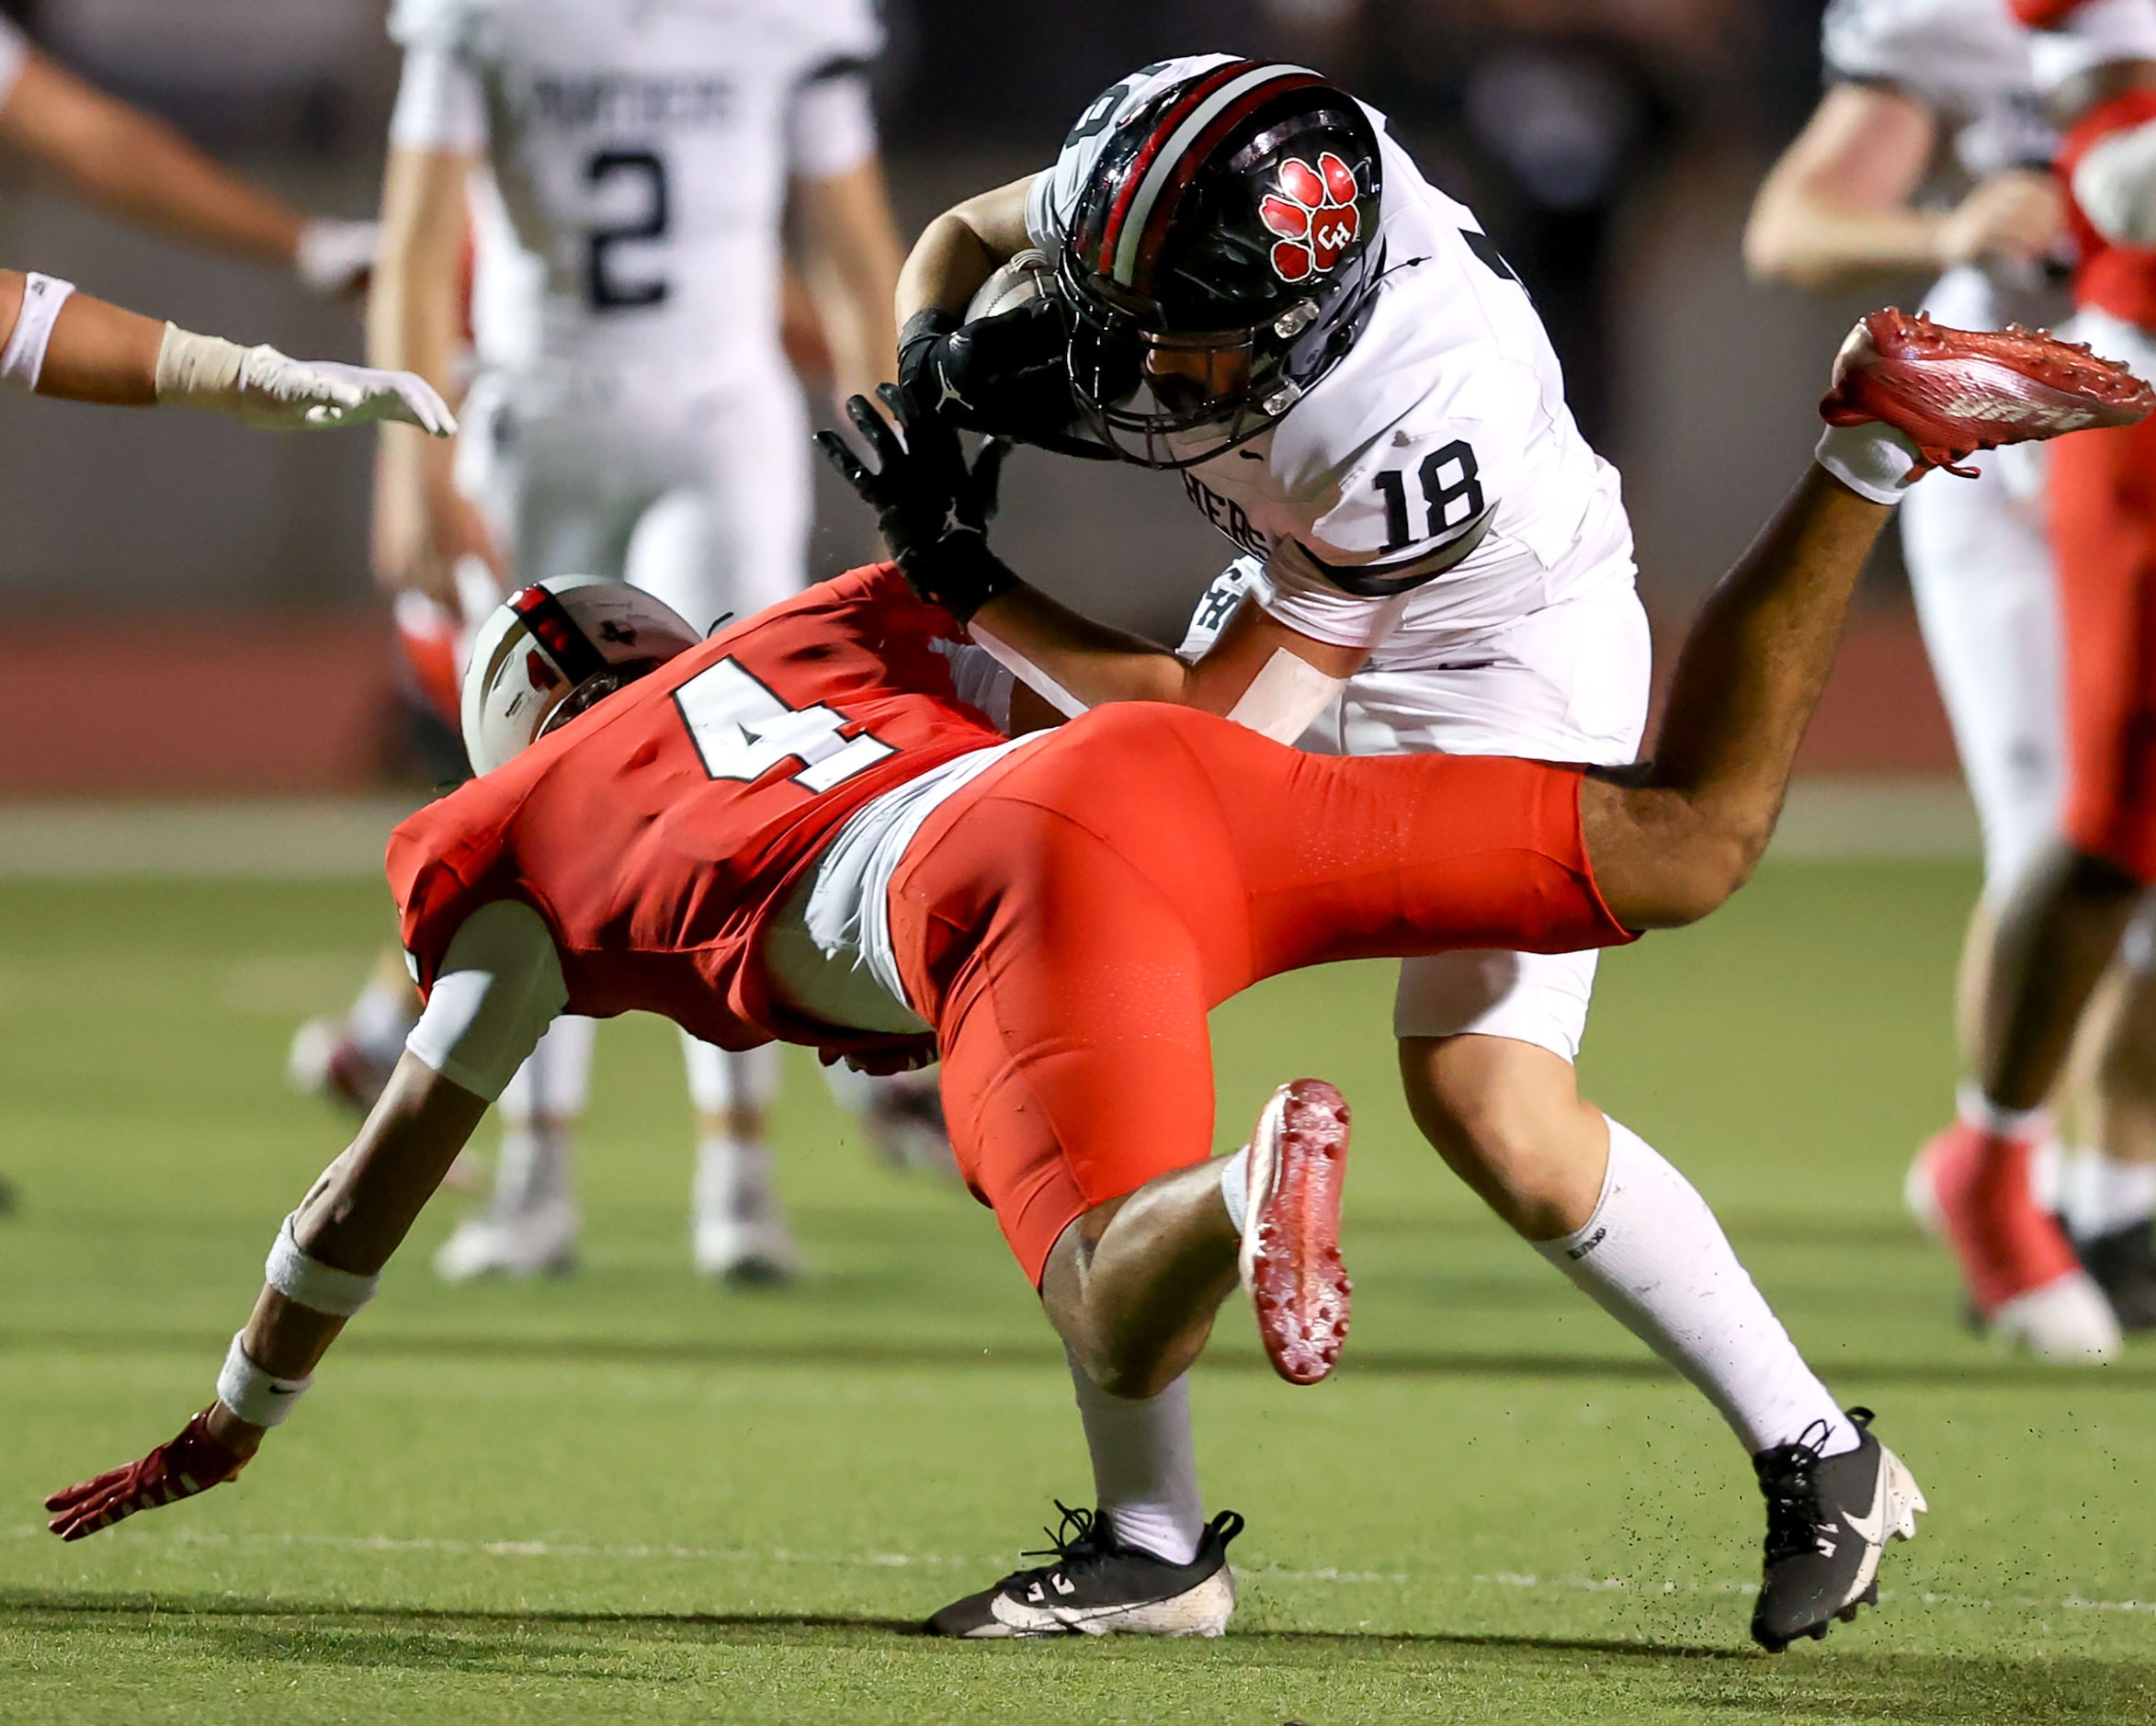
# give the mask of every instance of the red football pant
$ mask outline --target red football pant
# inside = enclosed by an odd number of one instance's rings
[[[1567,951],[1628,940],[1600,901],[1587,863],[1578,812],[1580,771],[1504,758],[1427,755],[1355,758],[1301,755],[1222,719],[1167,705],[1118,704],[1096,710],[992,769],[937,810],[913,844],[891,885],[891,934],[910,999],[938,1032],[945,1105],[959,1168],[1037,1286],[1053,1242],[1085,1209],[1211,1155],[1214,1104],[1207,1013],[1266,975],[1333,960],[1469,948]]]
[[[2048,450],[2051,532],[2058,565],[2068,726],[2068,784],[2063,820],[2065,836],[2078,850],[2113,861],[2144,882],[2156,880],[2156,423],[2071,435],[2056,440]]]

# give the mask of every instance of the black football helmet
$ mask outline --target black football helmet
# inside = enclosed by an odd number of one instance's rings
[[[1379,225],[1382,167],[1377,129],[1353,97],[1305,67],[1245,60],[1224,62],[1174,84],[1115,126],[1079,196],[1057,264],[1058,288],[1072,314],[1071,388],[1093,431],[1124,460],[1152,468],[1186,468],[1248,440],[1277,420],[1342,358],[1367,319],[1383,264]]]

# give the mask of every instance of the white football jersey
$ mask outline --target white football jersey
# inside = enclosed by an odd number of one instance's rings
[[[515,243],[536,262],[539,358],[654,367],[700,384],[724,380],[733,369],[766,364],[778,330],[782,213],[789,175],[842,173],[852,162],[800,162],[831,129],[802,124],[802,107],[819,88],[853,81],[882,44],[872,0],[394,0],[390,29],[409,58],[450,55],[478,87],[487,156]]]
[[[1371,650],[1379,663],[1406,665],[1444,653],[1447,639],[1501,625],[1604,581],[1630,581],[1630,543],[1615,471],[1587,446],[1566,406],[1559,364],[1526,292],[1467,208],[1432,187],[1367,104],[1382,145],[1379,232],[1385,274],[1367,323],[1345,357],[1264,435],[1180,472],[1190,499],[1236,546],[1265,561],[1265,606],[1284,623],[1319,640]],[[1106,92],[1080,119],[1054,165],[1032,184],[1027,218],[1033,244],[1054,256],[1110,127],[1161,88],[1227,59],[1209,55],[1151,66]]]
[[[2039,100],[2027,33],[2013,19],[2006,0],[1831,0],[1822,23],[1822,58],[1827,80],[1889,85],[1923,104],[1935,116],[1961,176],[1970,182],[2014,167],[2048,168],[2060,140]],[[2062,283],[2030,267],[1999,262],[1954,269],[1927,295],[1926,309],[1944,322],[1966,327],[1993,327],[2012,321],[2050,325],[2071,309]]]

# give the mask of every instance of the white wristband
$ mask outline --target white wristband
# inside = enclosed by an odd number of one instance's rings
[[[25,391],[35,392],[56,319],[66,300],[75,291],[73,283],[33,272],[27,275],[21,305],[14,329],[0,355],[0,379],[17,384]]]
[[[1918,456],[1912,445],[1899,432],[1876,421],[1851,426],[1825,426],[1815,450],[1816,462],[1858,494],[1881,505],[1895,505],[1925,470],[1918,470]]]
[[[379,1287],[380,1275],[366,1276],[337,1269],[306,1254],[296,1243],[294,1212],[285,1219],[265,1266],[265,1280],[296,1304],[327,1315],[347,1318],[358,1312],[374,1296]]]
[[[245,1355],[241,1334],[235,1334],[217,1382],[217,1399],[236,1416],[254,1426],[274,1427],[287,1419],[299,1398],[312,1382],[312,1377],[297,1380],[281,1379],[266,1371]]]

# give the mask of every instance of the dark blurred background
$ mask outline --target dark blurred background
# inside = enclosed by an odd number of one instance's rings
[[[1678,622],[1787,484],[1814,436],[1808,407],[1855,304],[1747,284],[1737,237],[1756,179],[1816,98],[1819,0],[1092,0],[1081,6],[1016,6],[1004,0],[885,0],[891,48],[879,74],[888,166],[905,233],[958,197],[1044,166],[1084,103],[1131,67],[1174,53],[1221,50],[1305,60],[1379,106],[1435,181],[1472,204],[1534,294],[1564,361],[1572,402],[1590,437],[1624,469],[1650,608]],[[364,554],[370,442],[365,436],[269,438],[196,418],[124,414],[0,399],[0,592],[67,640],[104,644],[105,676],[157,676],[159,631],[226,645],[237,702],[253,670],[280,652],[313,688],[391,676],[388,630]],[[174,120],[216,153],[316,211],[362,216],[373,209],[396,67],[380,0],[38,0],[6,6],[62,62]],[[1034,456],[1014,462],[1001,540],[1011,562],[1053,588],[1084,584],[1100,610],[1170,640],[1226,549],[1163,476]],[[192,326],[311,354],[357,358],[361,334],[353,310],[315,302],[273,274],[220,263],[119,229],[0,166],[0,257]],[[30,719],[31,734],[0,745],[0,789],[79,789]],[[861,560],[871,544],[857,505],[824,491],[815,552],[820,574]],[[370,733],[341,744],[334,764],[276,771],[347,784],[379,772],[387,746]],[[44,713],[92,674],[43,659]],[[337,706],[347,729],[378,699],[372,684]],[[1898,599],[1890,568],[1873,588],[1889,613]]]

